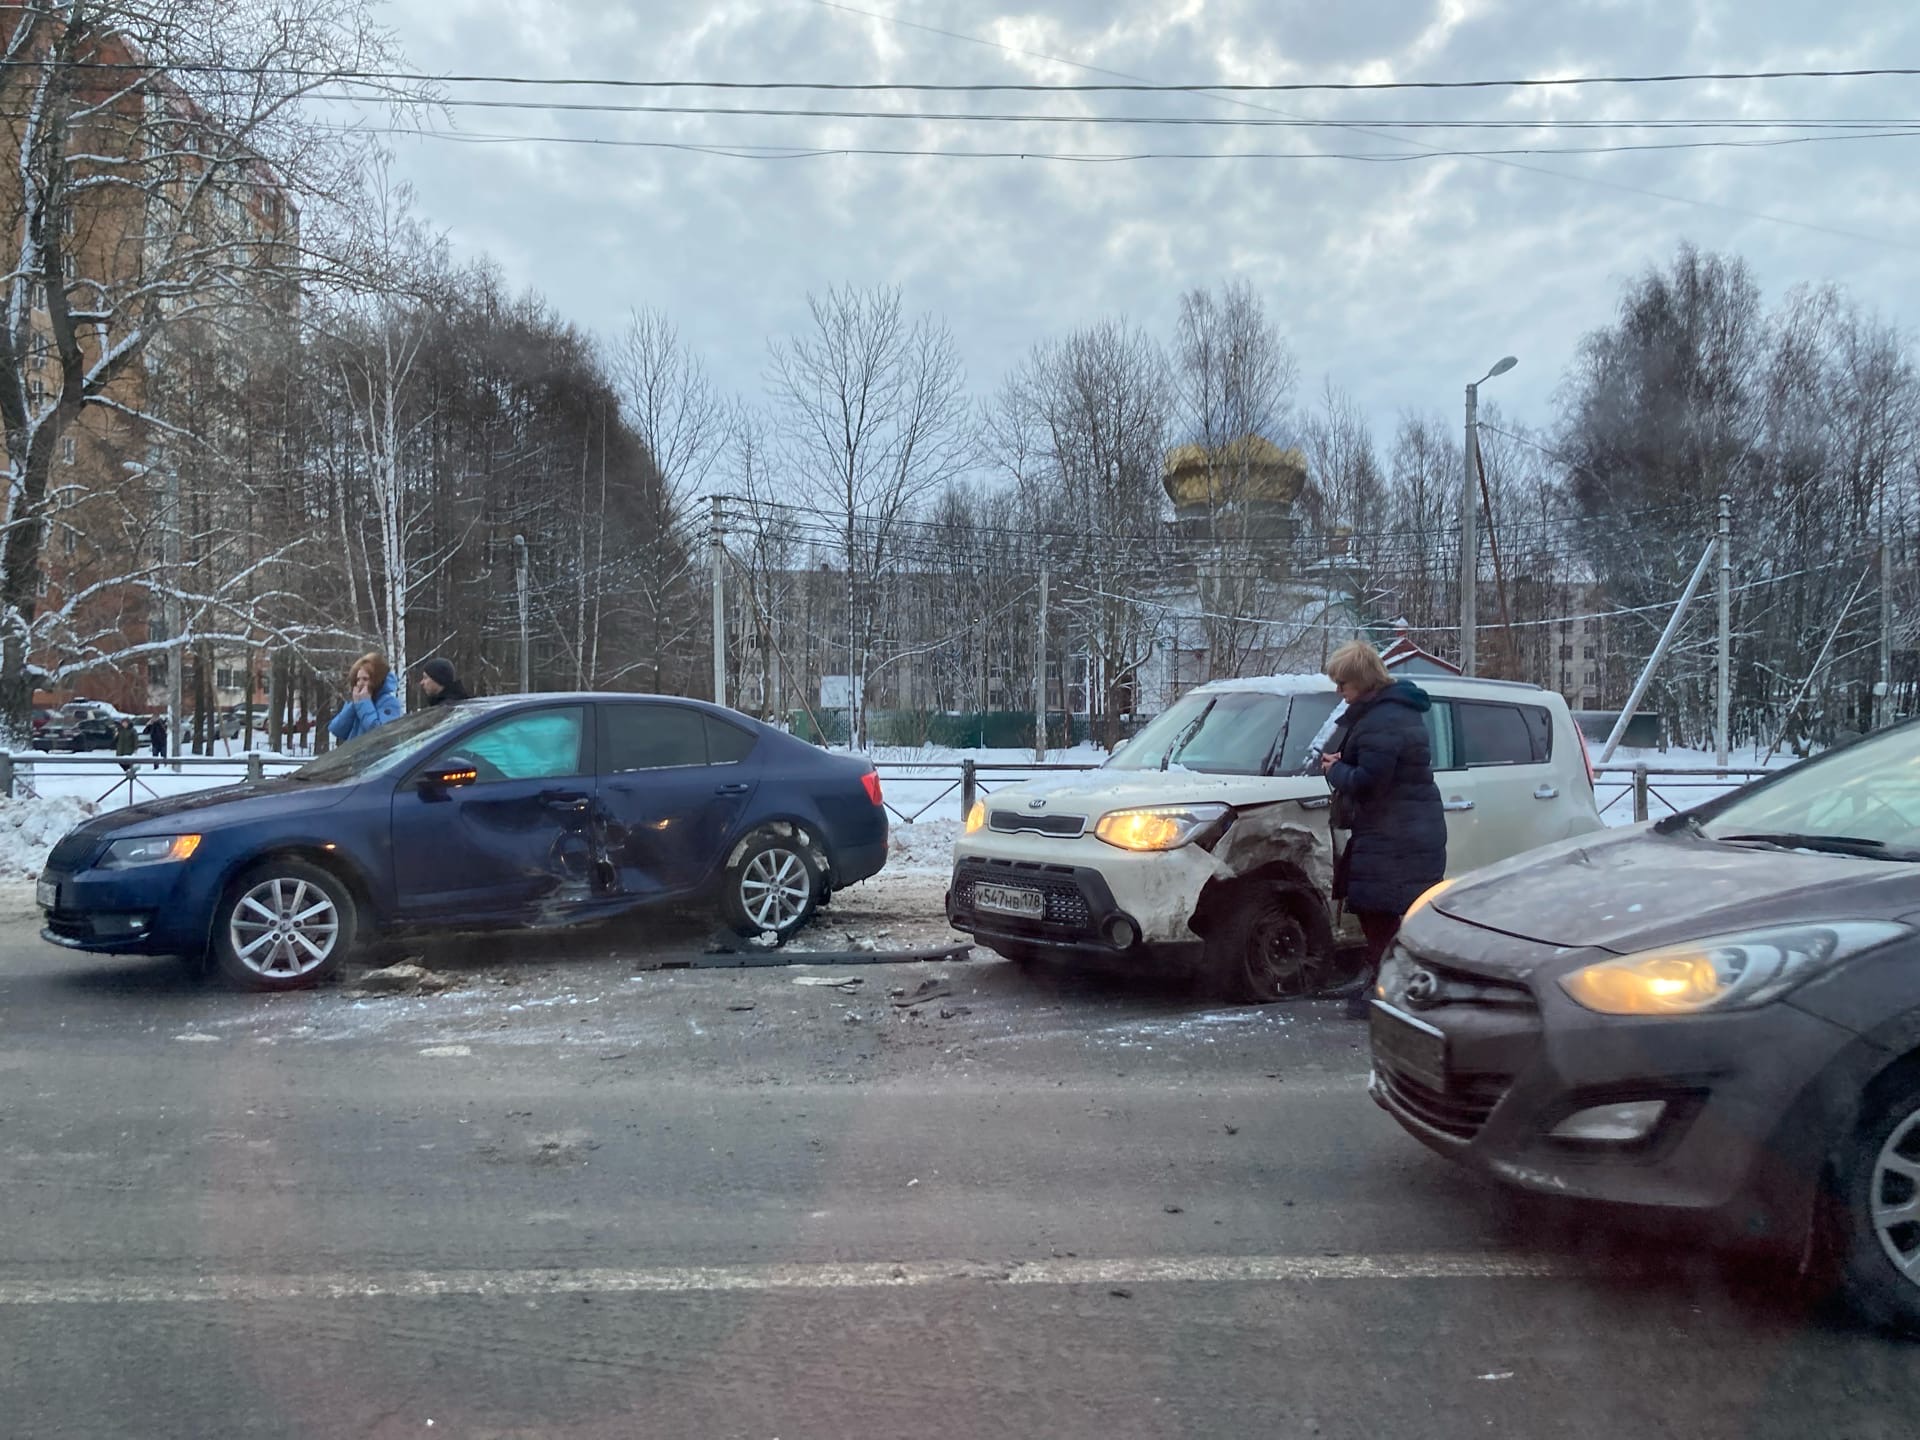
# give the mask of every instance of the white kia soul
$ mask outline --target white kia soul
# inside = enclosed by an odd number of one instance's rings
[[[1327,992],[1349,974],[1335,953],[1358,932],[1330,898],[1334,855],[1330,793],[1317,762],[1343,707],[1323,676],[1280,676],[1216,682],[1194,690],[1148,724],[1100,769],[998,790],[975,803],[956,851],[946,907],[952,925],[1015,961],[1055,958],[1197,972],[1237,999],[1268,1001]],[[1425,717],[1448,824],[1448,874],[1457,874],[1600,828],[1585,745],[1562,696],[1531,686],[1487,680],[1418,677],[1434,704]]]

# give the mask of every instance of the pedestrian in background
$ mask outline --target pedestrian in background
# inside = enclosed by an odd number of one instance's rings
[[[131,776],[135,767],[131,758],[138,752],[138,736],[131,718],[123,716],[116,725],[114,747],[115,755],[121,758],[123,772]]]
[[[168,726],[165,716],[156,715],[148,723],[145,731],[156,766],[166,758]]]
[[[330,724],[328,730],[337,742],[346,743],[400,717],[403,711],[396,680],[385,657],[377,652],[370,652],[354,662],[349,672],[349,697]]]
[[[469,692],[459,680],[455,666],[446,657],[436,657],[427,661],[421,668],[419,685],[427,708],[456,703],[472,698]]]
[[[1372,645],[1357,640],[1336,651],[1325,670],[1347,706],[1330,750],[1320,760],[1335,799],[1334,825],[1350,834],[1336,867],[1334,894],[1359,921],[1367,942],[1365,983],[1347,1005],[1350,1018],[1366,1018],[1383,959],[1413,901],[1445,876],[1447,830],[1442,798],[1432,771],[1431,744],[1424,717],[1432,706],[1428,696],[1409,680],[1395,681]]]

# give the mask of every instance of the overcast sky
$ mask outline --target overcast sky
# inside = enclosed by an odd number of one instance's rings
[[[633,305],[665,310],[728,391],[760,395],[768,338],[800,324],[806,294],[837,284],[898,284],[910,308],[939,314],[955,332],[975,393],[986,397],[1035,342],[1120,315],[1168,338],[1181,292],[1243,276],[1256,286],[1296,351],[1309,395],[1328,376],[1363,404],[1384,450],[1396,413],[1409,408],[1458,417],[1462,387],[1507,352],[1522,364],[1483,392],[1513,420],[1544,426],[1580,335],[1608,319],[1623,279],[1670,256],[1681,239],[1746,256],[1771,301],[1795,283],[1837,281],[1904,327],[1920,322],[1920,136],[1750,148],[1486,159],[1418,158],[1435,149],[1769,139],[1808,131],[1426,129],[1413,131],[640,115],[457,108],[435,125],[467,132],[731,145],[1072,152],[1319,152],[1392,157],[1392,163],[1339,159],[1157,159],[1094,165],[1011,159],[846,156],[748,161],[657,148],[407,139],[394,142],[426,216],[465,255],[487,254],[579,325],[610,335]],[[429,72],[688,80],[1084,84],[1126,76],[1157,83],[1442,80],[1662,72],[1892,67],[1920,65],[1920,6],[1908,1],[1711,0],[849,0],[870,15],[819,0],[389,0],[411,63]],[[1862,79],[1443,92],[1262,95],[1243,103],[1187,96],[571,90],[565,93],[456,86],[450,96],[636,104],[1331,120],[1920,119],[1920,79]]]

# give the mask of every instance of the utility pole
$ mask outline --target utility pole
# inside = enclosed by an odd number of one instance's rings
[[[1872,723],[1875,730],[1887,725],[1891,707],[1892,611],[1892,557],[1886,534],[1883,505],[1882,531],[1879,545],[1880,619],[1878,671],[1872,711]]]
[[[710,536],[710,555],[712,570],[713,688],[714,704],[727,705],[725,606],[725,568],[726,560],[722,498],[717,495],[711,497]]]
[[[1047,704],[1046,672],[1047,664],[1047,640],[1050,572],[1048,563],[1043,560],[1040,572],[1034,691],[1035,713],[1035,763],[1045,763],[1047,740],[1046,730]]]
[[[1479,503],[1477,476],[1478,468],[1477,383],[1466,386],[1465,411],[1465,470],[1460,502],[1461,545],[1459,567],[1459,591],[1460,663],[1463,675],[1472,676],[1477,673],[1477,599],[1478,543],[1477,526]]]
[[[1719,557],[1716,752],[1717,765],[1724,773],[1730,758],[1731,598],[1731,496],[1723,494],[1719,497],[1718,544]]]
[[[1466,387],[1464,465],[1460,504],[1461,543],[1459,573],[1460,598],[1459,615],[1461,667],[1463,675],[1476,675],[1478,541],[1477,526],[1479,499],[1479,451],[1477,409],[1477,384],[1512,370],[1519,363],[1515,357],[1507,356],[1498,361],[1481,380]]]
[[[527,543],[523,535],[513,535],[515,562],[519,635],[519,691],[523,694],[530,693],[529,605],[529,564]]]
[[[164,609],[168,634],[166,751],[169,758],[181,755],[181,737],[184,721],[185,609],[180,596],[184,585],[182,546],[183,501],[181,479],[177,465],[170,457],[164,466],[165,480],[161,534],[162,557],[168,588]]]

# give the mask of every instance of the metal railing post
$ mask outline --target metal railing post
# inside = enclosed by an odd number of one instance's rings
[[[1649,767],[1643,763],[1635,765],[1633,773],[1634,816],[1635,822],[1646,822],[1649,818]]]
[[[15,771],[13,758],[10,753],[0,753],[0,794],[10,799],[15,793]]]
[[[961,796],[961,808],[963,821],[971,814],[976,800],[977,778],[975,761],[970,758],[962,760]]]
[[[246,757],[247,765],[247,782],[251,784],[261,783],[264,779],[264,766],[261,755],[256,752],[249,752]]]

